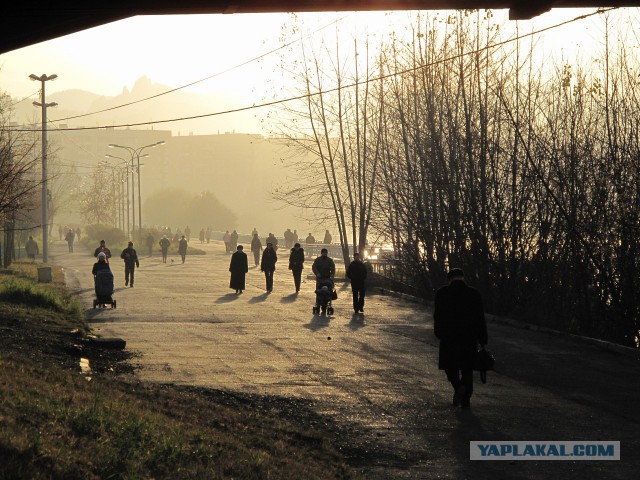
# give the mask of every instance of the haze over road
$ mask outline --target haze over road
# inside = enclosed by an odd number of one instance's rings
[[[426,306],[383,295],[368,295],[364,315],[352,315],[350,288],[338,283],[339,299],[334,302],[335,314],[329,318],[312,315],[314,281],[306,278],[311,265],[305,267],[301,292],[297,297],[288,265],[288,251],[279,250],[272,294],[266,294],[263,273],[250,266],[245,293],[239,296],[229,289],[229,257],[220,241],[202,245],[192,241],[193,246],[207,250],[207,255],[190,255],[183,266],[178,255],[164,265],[159,255],[149,258],[141,247],[134,288],[124,288],[124,267],[115,250],[111,262],[115,277],[117,309],[91,309],[94,296],[91,268],[95,259],[78,245],[74,254],[67,253],[65,242],[56,242],[51,249],[52,261],[64,267],[67,281],[87,309],[88,319],[97,335],[124,337],[130,350],[139,352],[137,376],[142,380],[299,398],[309,401],[314,410],[331,418],[339,427],[339,438],[347,442],[356,437],[367,477],[388,478],[634,478],[640,466],[638,457],[640,418],[636,402],[640,395],[640,362],[635,358],[567,338],[489,323],[489,345],[498,358],[497,372],[490,372],[485,386],[476,379],[471,411],[465,412],[450,406],[451,392],[443,372],[437,370],[437,341],[433,335],[431,310]],[[469,440],[620,440],[622,461],[490,462],[470,462]],[[349,445],[337,443],[349,455]]]

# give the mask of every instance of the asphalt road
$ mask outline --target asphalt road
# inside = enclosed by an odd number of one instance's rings
[[[117,309],[93,309],[92,255],[78,247],[70,255],[64,242],[55,242],[50,251],[51,261],[64,267],[67,283],[87,308],[87,317],[97,335],[125,338],[128,349],[139,352],[137,376],[145,381],[188,385],[305,400],[335,426],[337,443],[354,464],[364,469],[367,478],[458,479],[636,478],[640,467],[640,403],[640,362],[637,356],[621,354],[569,338],[493,323],[489,325],[490,348],[497,358],[496,371],[489,372],[486,386],[477,379],[470,412],[451,407],[451,390],[443,372],[437,370],[437,342],[432,332],[432,311],[426,306],[386,295],[368,295],[364,315],[353,315],[348,285],[338,285],[339,299],[334,302],[335,314],[329,317],[312,315],[314,280],[304,278],[300,295],[294,295],[293,279],[287,268],[288,253],[280,251],[272,294],[266,294],[264,276],[257,268],[250,268],[245,292],[240,296],[228,288],[230,259],[220,241],[200,246],[208,254],[188,256],[184,265],[177,256],[164,265],[159,256],[141,255],[134,288],[124,288],[124,266],[115,251],[111,261],[116,280]],[[470,440],[541,441],[621,441],[621,461],[469,461]]]

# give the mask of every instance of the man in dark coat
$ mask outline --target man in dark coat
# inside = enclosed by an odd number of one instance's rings
[[[304,262],[305,258],[304,253],[304,249],[300,247],[300,243],[295,243],[291,251],[289,259],[289,268],[293,274],[296,293],[299,293],[300,289],[301,281],[301,276]]]
[[[38,245],[35,241],[32,236],[29,236],[29,237],[25,245],[25,249],[29,259],[35,259],[36,255],[39,254],[39,249]]]
[[[111,254],[110,250],[107,246],[106,248],[106,244],[105,240],[101,240],[100,243],[99,247],[96,248],[94,252],[94,257],[98,257],[99,253],[104,253],[105,255],[106,262],[108,263],[110,258],[111,258]]]
[[[332,279],[335,274],[335,264],[333,260],[328,255],[328,250],[325,248],[321,248],[321,255],[315,259],[312,268],[313,273],[315,274],[317,279],[317,283],[323,280]]]
[[[167,259],[168,251],[169,248],[171,243],[167,235],[163,235],[159,242],[159,245],[161,249],[163,263],[166,263]]]
[[[183,265],[185,262],[188,246],[188,242],[184,235],[182,235],[181,238],[178,243],[178,251],[181,256],[182,261]]]
[[[258,236],[258,233],[254,233],[253,236],[251,244],[251,250],[254,256],[254,261],[256,267],[260,262],[261,254],[263,250],[262,244]]]
[[[236,252],[232,254],[229,270],[231,272],[230,287],[231,289],[235,289],[237,294],[242,293],[245,288],[245,276],[248,271],[248,261],[246,253],[243,252],[243,246],[238,244]]]
[[[347,269],[346,276],[350,279],[351,283],[353,298],[354,313],[363,312],[366,287],[367,270],[358,253],[354,253],[354,258]]]
[[[133,289],[134,283],[134,276],[135,268],[139,266],[139,262],[136,251],[133,247],[133,241],[128,241],[128,247],[124,249],[121,253],[120,258],[124,260],[125,266],[125,286],[129,286]]]
[[[272,243],[268,242],[267,246],[262,255],[261,263],[260,267],[262,272],[264,272],[266,281],[266,289],[268,293],[271,293],[273,289],[273,276],[275,269],[275,265],[277,261],[277,256]]]
[[[482,299],[478,291],[465,283],[463,270],[456,268],[450,270],[447,276],[449,284],[439,289],[436,293],[434,305],[434,334],[440,340],[439,359],[439,369],[444,370],[454,390],[453,405],[468,408],[470,404],[470,398],[473,392],[473,359],[479,344],[484,345],[489,343]]]

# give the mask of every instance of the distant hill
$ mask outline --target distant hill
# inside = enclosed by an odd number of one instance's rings
[[[147,127],[143,125],[136,127],[160,130],[171,130],[176,134],[211,134],[235,131],[239,133],[260,133],[259,122],[252,111],[227,115],[209,116],[213,113],[246,106],[241,100],[218,94],[204,95],[183,90],[174,90],[170,87],[152,82],[148,77],[144,76],[137,80],[130,92],[126,87],[119,95],[113,97],[103,96],[82,90],[70,90],[54,93],[47,96],[47,102],[55,102],[59,105],[48,110],[48,121],[66,124],[69,128],[122,125],[131,125],[154,121],[159,123]],[[41,112],[29,102],[23,101],[15,106],[14,121],[21,123],[39,122]],[[165,120],[181,119],[194,116],[204,116],[204,118],[165,122]]]

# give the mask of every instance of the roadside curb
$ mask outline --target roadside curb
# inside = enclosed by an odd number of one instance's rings
[[[519,321],[512,319],[495,315],[489,313],[485,313],[486,319],[493,323],[510,326],[522,329],[535,331],[590,344],[609,351],[635,358],[640,359],[640,349],[636,349],[595,338],[577,335],[557,330],[547,327]],[[433,301],[424,299],[406,294],[379,287],[371,287],[370,290],[382,295],[387,295],[396,298],[433,307]]]

